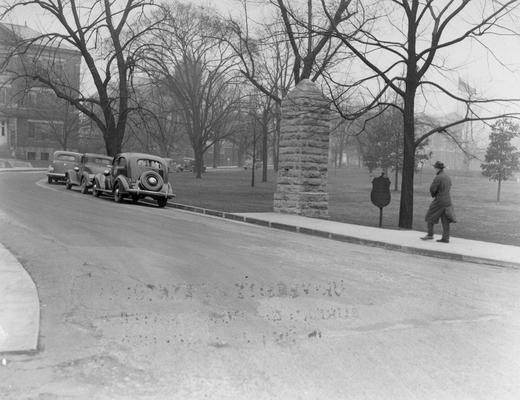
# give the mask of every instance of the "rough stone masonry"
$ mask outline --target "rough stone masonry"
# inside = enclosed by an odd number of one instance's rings
[[[328,218],[328,200],[327,183],[330,119],[330,104],[316,84],[307,79],[299,82],[297,86],[286,96],[282,103],[282,116],[278,176],[273,208],[275,212],[295,214],[312,217]]]

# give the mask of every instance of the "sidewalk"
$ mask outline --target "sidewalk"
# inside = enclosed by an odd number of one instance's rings
[[[520,268],[520,247],[465,239],[452,237],[449,244],[436,242],[436,240],[424,241],[420,239],[426,233],[412,230],[398,230],[364,226],[287,214],[283,214],[271,212],[257,213],[228,213],[180,204],[168,204],[172,207],[198,213],[279,229],[313,235],[346,242],[378,247],[409,253],[446,259],[492,265],[500,267]],[[436,239],[441,237],[437,234]]]
[[[33,351],[37,349],[39,329],[40,312],[38,295],[36,287],[32,279],[16,259],[4,246],[0,244],[0,353]]]

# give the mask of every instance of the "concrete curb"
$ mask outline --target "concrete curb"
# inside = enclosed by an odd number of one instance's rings
[[[32,352],[37,350],[38,346],[40,315],[39,299],[35,283],[20,263],[4,246],[0,244],[0,274],[3,278],[0,282],[0,353],[9,353]]]
[[[490,258],[480,257],[439,250],[434,250],[405,245],[399,245],[376,240],[367,239],[345,234],[335,233],[323,230],[310,228],[296,225],[270,221],[265,219],[241,215],[238,213],[233,213],[225,212],[171,202],[167,204],[171,207],[194,213],[222,218],[271,228],[310,235],[349,243],[381,248],[412,254],[456,261],[476,263],[501,267],[520,269],[520,262],[512,262]]]

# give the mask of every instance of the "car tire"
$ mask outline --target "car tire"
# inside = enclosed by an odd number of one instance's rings
[[[97,182],[94,182],[93,186],[92,191],[93,196],[98,197],[99,197],[101,193],[98,189],[97,184]]]
[[[141,187],[146,190],[153,191],[158,191],[164,186],[164,182],[161,176],[156,171],[147,170],[142,173],[139,179]]]
[[[83,194],[88,194],[88,188],[85,179],[82,179],[80,185],[80,192]]]
[[[48,184],[52,184],[53,182],[53,180],[49,175],[48,180]]]
[[[114,201],[117,203],[122,203],[124,198],[124,197],[121,193],[120,189],[120,185],[121,184],[117,183],[114,188]]]
[[[157,203],[159,208],[164,208],[166,206],[167,202],[168,199],[166,198],[157,198]]]
[[[67,175],[65,185],[67,190],[71,190],[72,184],[70,180],[70,177],[68,176]]]

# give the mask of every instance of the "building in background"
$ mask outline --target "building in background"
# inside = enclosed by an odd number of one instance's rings
[[[473,121],[454,126],[447,131],[449,132],[436,133],[430,137],[421,152],[429,156],[429,162],[432,166],[437,160],[442,161],[450,170],[471,171],[480,171],[480,165],[483,161],[486,147],[488,142],[487,133],[487,127],[482,121]],[[460,115],[455,113],[440,117],[433,118],[439,122],[437,123],[443,125],[451,121],[462,119]]]
[[[37,80],[30,78],[31,72],[37,70],[41,76],[42,72],[54,82],[58,82],[73,91],[79,91],[81,54],[63,44],[49,43],[39,38],[42,34],[26,26],[0,23],[0,157],[12,157],[30,161],[49,160],[55,150],[76,150],[78,145],[79,118],[76,109],[57,97],[51,87]],[[26,50],[22,53],[12,51],[23,42]]]

